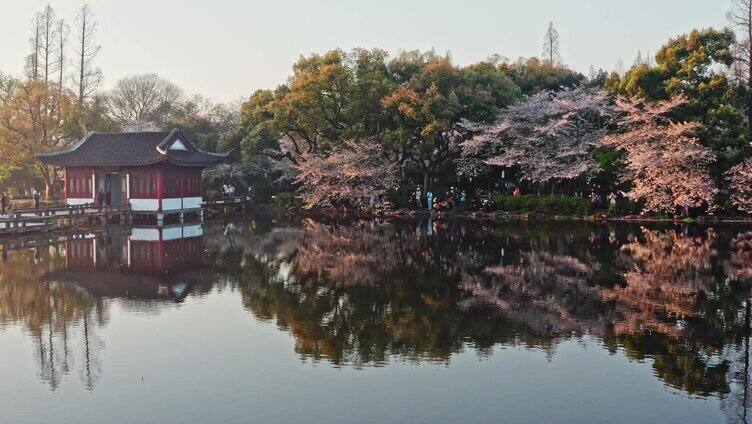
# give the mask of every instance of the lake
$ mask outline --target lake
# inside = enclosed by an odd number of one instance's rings
[[[206,422],[313,423],[523,423],[746,422],[750,401],[750,282],[752,278],[752,228],[732,225],[698,226],[569,223],[506,223],[419,219],[334,222],[253,220],[159,228],[112,228],[108,232],[29,241],[26,247],[5,247],[0,268],[0,421],[4,423],[202,423]]]

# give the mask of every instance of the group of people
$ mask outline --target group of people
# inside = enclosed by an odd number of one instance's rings
[[[103,188],[100,188],[96,196],[96,205],[99,207],[105,206],[109,206],[111,203],[111,193],[109,192],[105,192]]]
[[[229,198],[235,196],[236,189],[234,185],[230,184],[223,184],[222,189],[223,194],[225,198]]]
[[[0,192],[0,215],[4,216],[9,214],[10,210],[10,199],[6,192]],[[33,205],[35,210],[39,210],[41,201],[41,193],[34,188],[31,194]]]
[[[616,206],[616,202],[618,197],[616,193],[612,192],[606,195],[600,190],[591,192],[589,200],[593,206],[593,210],[605,210],[613,208]]]
[[[430,211],[435,210],[443,210],[454,209],[467,202],[467,198],[466,192],[452,187],[443,195],[439,194],[435,195],[431,190],[428,190],[425,196],[425,204],[421,188],[417,187],[414,193],[414,199],[415,207],[420,209],[425,208]]]

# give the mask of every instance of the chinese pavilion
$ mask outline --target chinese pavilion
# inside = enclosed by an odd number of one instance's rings
[[[97,133],[90,133],[68,150],[37,155],[42,162],[55,166],[63,167],[65,171],[65,197],[67,205],[75,205],[95,203],[99,200],[110,206],[130,205],[132,212],[157,214],[160,218],[165,214],[200,211],[202,202],[202,187],[201,172],[203,168],[218,164],[226,160],[229,153],[210,153],[197,148],[176,128],[169,132]]]

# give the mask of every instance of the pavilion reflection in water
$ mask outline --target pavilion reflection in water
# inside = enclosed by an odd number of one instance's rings
[[[105,237],[86,237],[65,241],[65,267],[53,271],[45,276],[45,282],[72,285],[96,298],[136,298],[150,300],[171,299],[177,301],[184,299],[192,287],[202,282],[201,265],[203,254],[203,230],[200,224],[183,226],[153,227],[133,227],[128,234],[116,234]]]
[[[105,347],[100,331],[109,321],[113,305],[146,313],[155,313],[172,303],[181,302],[195,287],[205,282],[201,265],[203,256],[203,229],[199,224],[158,228],[139,227],[102,235],[75,236],[59,244],[18,251],[10,252],[0,274],[0,323],[22,323],[35,342],[35,355],[39,366],[40,378],[53,389],[59,387],[66,375],[77,372],[85,388],[92,390],[100,378],[102,367],[100,359]]]

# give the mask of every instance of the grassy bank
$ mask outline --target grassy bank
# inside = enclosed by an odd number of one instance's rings
[[[494,195],[493,200],[495,211],[504,213],[525,214],[559,215],[574,216],[587,216],[593,214],[593,208],[588,200],[578,197],[537,196],[533,195],[508,196]]]
[[[685,217],[681,216],[655,215],[641,215],[642,205],[623,198],[603,209],[595,210],[588,199],[572,196],[540,196],[536,195],[504,196],[496,194],[492,196],[493,210],[481,211],[472,209],[469,203],[453,210],[431,211],[424,209],[401,207],[391,209],[355,210],[344,208],[303,209],[301,198],[294,193],[284,192],[273,196],[268,208],[284,214],[296,216],[338,218],[401,217],[487,219],[502,221],[530,220],[539,221],[554,221],[558,220],[585,221],[671,222],[698,223],[732,222],[739,223],[752,222],[752,217],[738,215]]]

